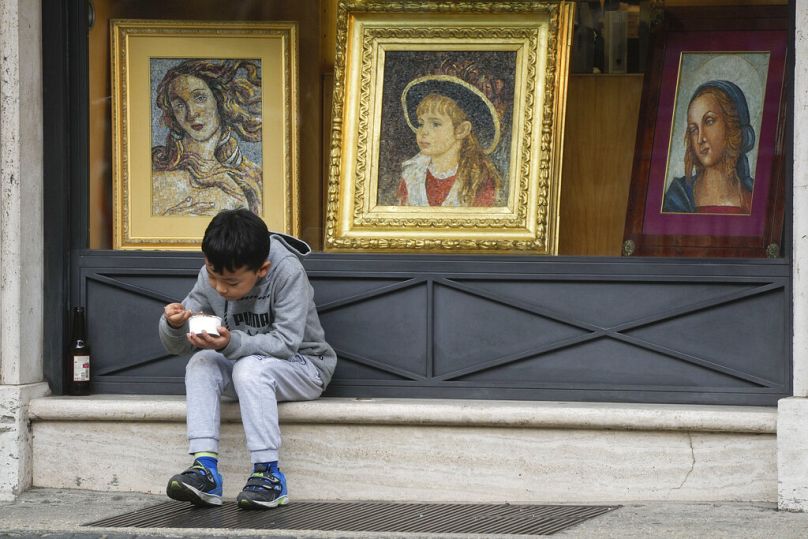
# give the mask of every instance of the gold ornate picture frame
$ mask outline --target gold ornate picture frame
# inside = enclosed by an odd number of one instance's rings
[[[558,239],[558,213],[565,104],[573,5],[569,2],[423,2],[413,3],[343,0],[338,4],[336,57],[325,246],[327,250],[524,253],[529,254],[556,254]]]
[[[112,20],[111,25],[112,118],[113,132],[113,245],[115,249],[152,249],[197,250],[210,219],[221,209],[247,207],[263,218],[271,230],[299,234],[299,191],[297,27],[295,23]]]

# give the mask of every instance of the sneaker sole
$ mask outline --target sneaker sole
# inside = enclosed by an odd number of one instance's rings
[[[264,502],[239,497],[237,500],[238,507],[244,509],[271,509],[280,506],[287,505],[289,502],[288,496],[284,495],[272,501]]]
[[[199,506],[222,506],[222,496],[203,492],[191,486],[176,480],[171,480],[168,485],[166,493],[170,498],[180,501],[187,501]]]

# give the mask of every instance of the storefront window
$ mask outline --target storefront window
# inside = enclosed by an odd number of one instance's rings
[[[675,5],[661,12],[644,3],[634,8],[614,5],[602,12],[596,3],[583,2],[579,4],[568,99],[561,219],[560,253],[598,255],[713,257],[782,257],[784,170],[784,75],[787,41],[785,6],[767,8],[746,7],[732,12]],[[642,77],[630,75],[632,65],[644,66]],[[584,75],[590,71],[628,74]],[[597,248],[587,234],[599,236]]]
[[[89,199],[90,249],[110,249],[116,246],[115,234],[132,215],[125,215],[121,198],[132,183],[125,185],[114,165],[115,151],[121,158],[120,165],[140,175],[130,178],[144,189],[130,193],[144,209],[143,215],[169,215],[173,207],[175,219],[169,225],[156,223],[159,248],[198,250],[189,244],[187,231],[173,232],[176,222],[193,215],[207,216],[209,206],[231,198],[260,205],[265,202],[274,211],[273,200],[256,201],[258,169],[265,169],[267,185],[276,182],[282,189],[294,189],[297,200],[294,210],[295,232],[318,249],[322,242],[323,159],[324,77],[328,72],[326,56],[334,52],[322,52],[323,31],[335,23],[325,23],[320,1],[272,2],[249,0],[223,4],[217,1],[155,1],[93,0],[93,24],[89,33]],[[232,169],[234,178],[197,168],[193,180],[200,191],[218,191],[222,196],[193,201],[183,210],[183,193],[175,192],[173,202],[153,196],[158,184],[147,181],[153,167],[143,166],[171,135],[157,97],[159,83],[169,74],[186,69],[196,72],[197,79],[216,78],[230,90],[216,89],[212,92],[227,99],[216,101],[223,128],[218,135],[230,134],[230,141],[239,141],[239,158],[246,165]],[[147,82],[120,71],[112,74],[110,23],[126,25],[128,20],[143,30],[138,36],[153,35],[139,42],[152,52],[143,74],[153,79]],[[296,162],[290,161],[281,149],[265,153],[261,140],[278,138],[289,121],[298,126],[296,140],[281,139],[281,143],[298,151]],[[119,135],[122,121],[140,130],[142,139],[124,140]],[[247,55],[225,83],[228,61],[242,52]],[[177,31],[166,31],[159,26],[170,21],[183,21]],[[230,37],[211,38],[225,26],[232,29]],[[113,117],[113,103],[119,103],[128,114]],[[184,63],[200,59],[209,61],[211,69]],[[112,79],[123,82],[113,98]],[[293,183],[285,186],[277,175],[287,175]],[[134,100],[136,90],[143,90],[146,99]],[[243,95],[252,83],[253,97]],[[161,168],[178,169],[175,162]],[[205,58],[199,58],[198,50],[205,50]],[[123,145],[140,143],[137,149]],[[150,249],[149,243],[134,248]],[[283,84],[274,79],[287,76]],[[247,171],[247,161],[256,165]],[[183,159],[176,154],[164,158]],[[272,65],[261,63],[271,58]],[[243,119],[252,113],[252,121]],[[186,162],[192,152],[185,153]]]
[[[297,234],[318,250],[328,249],[329,199],[340,186],[328,180],[334,169],[332,136],[334,72],[340,54],[338,8],[336,1],[268,2],[249,0],[228,4],[212,1],[156,1],[94,0],[89,42],[89,248],[194,249],[193,233],[181,228],[182,219],[207,216],[213,209],[239,203],[278,221],[270,227]],[[669,4],[665,12],[654,2],[636,0],[629,2],[576,2],[568,28],[573,38],[564,64],[563,105],[559,184],[547,208],[554,238],[541,254],[568,256],[632,256],[770,258],[783,257],[786,17],[771,17],[751,31],[745,24],[757,14],[755,5],[736,10],[733,21],[709,28],[720,16],[713,9]],[[495,132],[469,130],[483,143],[475,166],[499,171],[478,181],[491,187],[487,195],[479,185],[473,194],[444,188],[438,202],[431,190],[425,206],[468,197],[478,214],[493,206],[494,220],[516,203],[503,152],[520,150],[512,131],[519,107],[508,116],[502,113],[523,91],[514,80],[521,64],[506,51],[475,49],[472,62],[456,49],[439,63],[385,44],[386,61],[397,70],[383,74],[389,86],[399,78],[455,77],[501,118],[496,130],[498,148],[486,149]],[[168,96],[169,79],[204,80],[206,75],[223,88],[201,87],[216,109],[217,143],[237,145],[208,168],[194,157],[195,126],[169,125],[177,113]],[[405,159],[398,159],[392,173],[376,162],[378,197],[369,203],[391,207],[391,215],[402,215],[402,227],[421,218],[405,213],[419,193],[404,193],[397,175]],[[386,115],[377,127],[383,134],[370,142],[410,157],[429,154],[417,144],[415,131],[390,129]],[[155,220],[157,242],[128,243],[120,238],[137,214],[175,217],[170,228]],[[139,21],[141,32],[126,45],[115,41],[115,30],[126,26],[125,21]],[[155,177],[155,158],[162,163],[161,181],[184,176],[188,188],[169,191]],[[120,137],[120,121],[139,128],[142,136],[131,140]],[[427,252],[428,240],[420,239],[394,251]],[[478,244],[462,253],[536,254],[525,250],[485,251]],[[135,50],[145,59],[135,73],[129,57],[111,58]],[[165,21],[184,21],[173,34],[159,29]],[[123,196],[136,197],[139,210],[124,207]],[[415,129],[417,118],[409,118],[404,107],[402,125]],[[371,242],[363,251],[390,252]],[[494,225],[482,220],[481,237]],[[399,107],[404,91],[388,102]],[[188,194],[205,190],[207,195],[197,200]],[[276,25],[270,32],[251,28]],[[786,6],[767,6],[770,14]],[[439,170],[432,183],[442,183]],[[129,190],[138,181],[143,189]],[[700,22],[691,27],[695,12]],[[184,152],[169,151],[173,144]]]
[[[70,295],[47,310],[55,320],[66,303],[84,306],[94,355],[94,392],[181,393],[186,356],[167,356],[152,329],[165,304],[183,299],[202,267],[199,240],[216,206],[240,203],[262,215],[274,230],[297,234],[316,250],[303,259],[327,339],[340,357],[330,395],[633,401],[771,405],[790,392],[792,269],[787,244],[790,71],[785,53],[793,17],[787,4],[771,0],[731,7],[680,0],[658,2],[490,3],[316,1],[92,0],[93,21],[87,32],[83,2],[44,12],[46,67],[43,77],[54,114],[45,116],[45,134],[70,151],[47,155],[45,188],[53,224],[84,200],[85,174],[89,181],[87,211],[69,212],[69,234],[50,236],[50,263],[65,279],[53,287]],[[147,235],[127,225],[151,222]],[[196,222],[196,239],[181,227]],[[362,234],[339,236],[337,227]],[[53,332],[54,350],[64,345]],[[134,206],[124,204],[124,187]]]

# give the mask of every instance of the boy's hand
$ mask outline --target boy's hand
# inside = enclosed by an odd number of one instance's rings
[[[230,333],[224,326],[218,327],[219,336],[211,335],[206,332],[203,332],[198,334],[188,333],[187,336],[188,341],[195,347],[201,349],[222,350],[230,343]]]
[[[180,329],[192,314],[190,310],[186,310],[181,303],[172,303],[165,306],[164,313],[167,322],[173,329]]]

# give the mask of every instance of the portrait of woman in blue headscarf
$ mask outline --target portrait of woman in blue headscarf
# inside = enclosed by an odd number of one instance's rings
[[[668,213],[732,214],[749,215],[751,211],[754,179],[751,175],[747,153],[755,146],[755,133],[750,123],[749,109],[743,91],[734,83],[724,80],[713,80],[701,84],[690,99],[687,111],[687,124],[684,137],[684,176],[675,178],[665,192],[662,211]]]

